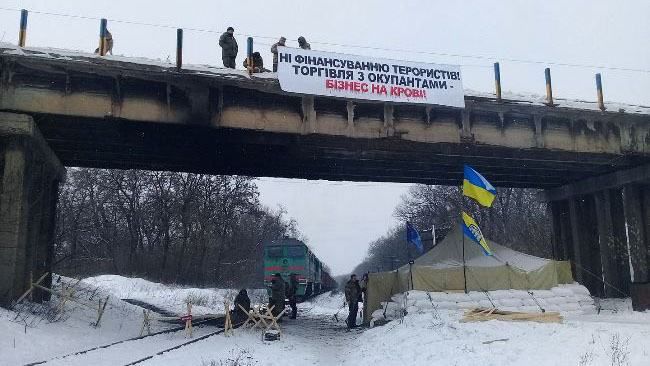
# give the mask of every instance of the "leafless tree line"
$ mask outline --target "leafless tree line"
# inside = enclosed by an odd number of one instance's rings
[[[416,185],[409,190],[395,210],[395,217],[402,222],[410,221],[421,233],[435,226],[437,241],[441,240],[453,227],[460,224],[461,206],[478,222],[484,235],[489,239],[516,250],[542,257],[550,257],[552,252],[551,242],[552,238],[551,221],[546,204],[537,200],[536,196],[539,191],[531,189],[500,188],[491,208],[480,208],[474,202],[462,197],[459,187]],[[389,270],[402,265],[418,255],[412,245],[406,243],[406,230],[404,224],[391,229],[383,236],[371,244],[366,258],[355,270],[356,273]]]
[[[262,284],[263,242],[287,235],[297,235],[294,221],[286,219],[283,211],[273,211],[260,204],[258,191],[253,178],[237,176],[215,176],[168,172],[156,172],[131,170],[69,169],[67,182],[60,188],[56,244],[56,271],[71,275],[87,275],[106,273],[139,276],[158,281],[208,286],[252,286]]]

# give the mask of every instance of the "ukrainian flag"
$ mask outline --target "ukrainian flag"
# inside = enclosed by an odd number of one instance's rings
[[[493,254],[486,241],[478,225],[473,218],[463,211],[462,213],[463,225],[463,232],[465,236],[474,241],[481,246],[483,251],[486,256],[490,256]]]
[[[496,189],[479,173],[468,165],[464,165],[463,195],[475,199],[480,204],[486,207],[491,207],[496,194]]]

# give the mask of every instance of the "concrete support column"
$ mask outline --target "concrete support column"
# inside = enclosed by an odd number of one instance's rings
[[[3,160],[2,186],[0,194],[0,305],[7,306],[26,288],[28,280],[26,274],[28,273],[27,256],[29,205],[28,195],[30,183],[26,168],[31,163],[31,155],[22,142],[15,140],[6,143],[2,152]]]
[[[551,212],[553,235],[553,259],[558,260],[568,260],[574,258],[571,250],[572,242],[572,236],[569,211],[569,202],[565,200],[563,201],[557,201],[549,202],[548,206]]]
[[[56,157],[44,140],[30,116],[0,112],[0,302],[0,306],[7,306],[29,288],[30,280],[40,277],[44,272],[51,272],[53,251],[55,214],[58,182],[63,180],[65,171]],[[36,291],[33,298],[38,301],[45,297]]]
[[[614,233],[611,210],[611,202],[609,189],[594,194],[596,206],[598,238],[598,246],[600,254],[600,259],[602,271],[602,276],[606,282],[615,277],[615,269],[613,261],[611,260],[612,256],[611,250],[613,249]],[[602,292],[598,295],[601,297],[616,297],[616,291],[611,287],[601,283]]]
[[[641,191],[642,201],[642,210],[643,224],[645,235],[644,239],[645,239],[646,256],[648,263],[647,271],[649,272],[648,277],[649,277],[648,282],[650,282],[650,185],[644,185],[640,187]]]
[[[623,198],[623,192],[622,188],[610,189],[611,209],[611,213],[613,228],[613,239],[610,244],[610,255],[609,257],[612,262],[613,270],[615,278],[605,279],[613,286],[615,286],[616,297],[623,297],[629,294],[630,275],[629,254],[627,239],[627,232],[625,218],[625,214]]]
[[[597,220],[595,206],[595,199],[593,195],[587,195],[574,198],[569,201],[572,235],[574,257],[575,275],[576,280],[584,285],[594,294],[602,294],[602,283],[600,280],[601,275],[600,252],[598,246]]]
[[[568,203],[569,207],[569,211],[571,234],[571,251],[573,255],[572,258],[572,267],[575,279],[580,283],[584,283],[584,273],[581,269],[583,265],[581,254],[582,231],[580,229],[580,220],[579,203],[577,199],[571,198]]]
[[[623,193],[625,216],[627,227],[628,250],[630,255],[631,275],[631,282],[638,283],[643,283],[648,282],[648,262],[646,242],[646,235],[642,207],[643,201],[641,187],[635,184],[629,184],[624,187]]]

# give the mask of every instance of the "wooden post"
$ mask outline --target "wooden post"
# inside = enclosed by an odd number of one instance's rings
[[[19,35],[18,46],[21,47],[25,47],[26,41],[27,25],[28,15],[28,11],[22,8],[21,13]]]
[[[225,311],[224,332],[224,336],[229,336],[234,334],[234,332],[231,318],[229,304],[229,300],[225,298],[224,303]]]
[[[36,282],[30,283],[30,288],[22,295],[18,298],[14,304],[14,306],[21,302],[24,298],[31,294],[31,293],[35,287],[36,286],[40,285],[40,284],[49,274],[49,272],[47,272],[41,276]]]
[[[193,333],[192,324],[192,313],[191,315],[192,306],[191,302],[187,302],[187,314],[185,322],[185,331],[187,335],[191,338],[192,338],[192,331]]]
[[[33,273],[31,270],[29,273],[29,280],[30,288],[33,287]],[[29,295],[29,299],[32,303],[33,301],[33,292],[30,292]]]
[[[500,76],[500,66],[498,62],[497,62],[495,63],[494,64],[495,84],[496,97],[497,101],[501,101],[502,97],[501,83]]]
[[[550,68],[545,68],[546,91],[547,105],[552,106],[554,106],[553,100],[552,87],[551,77]]]
[[[107,31],[107,20],[103,18],[100,21],[100,30],[99,51],[99,55],[104,57],[107,51],[106,49],[107,45],[106,35]]]
[[[151,334],[150,321],[150,310],[147,310],[143,309],[143,322],[140,334],[140,337],[142,337],[144,332],[145,328],[147,329],[147,334],[149,335]]]
[[[605,111],[606,107],[605,109],[603,98],[601,75],[602,74],[598,73],[595,75],[596,79],[597,93],[598,102],[598,106],[601,111]]]
[[[183,29],[177,29],[177,38],[176,59],[176,66],[177,70],[181,70],[182,66],[183,43]]]
[[[107,296],[103,303],[101,297],[98,301],[99,304],[98,309],[98,317],[97,321],[94,325],[95,328],[99,327],[104,312],[109,299],[109,296]]]
[[[248,36],[247,41],[247,62],[249,74],[252,74],[255,66],[253,62],[253,56],[252,58],[253,50],[253,38]]]

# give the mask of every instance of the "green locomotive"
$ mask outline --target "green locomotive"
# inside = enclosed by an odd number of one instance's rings
[[[270,286],[272,277],[275,273],[280,273],[285,281],[288,283],[290,274],[295,273],[298,279],[297,298],[301,300],[331,289],[333,282],[329,274],[320,261],[303,241],[286,237],[285,238],[273,241],[266,244],[264,250],[264,283],[267,288]]]

